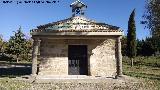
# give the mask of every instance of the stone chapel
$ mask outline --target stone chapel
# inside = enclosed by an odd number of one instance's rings
[[[121,76],[122,74],[122,65],[121,42],[121,36],[123,35],[123,31],[118,28],[120,27],[110,25],[92,20],[85,17],[85,10],[87,7],[85,4],[78,0],[74,2],[69,6],[72,8],[72,16],[69,18],[62,20],[38,26],[37,29],[35,29],[31,30],[31,33],[33,41],[32,64],[32,75],[39,76],[75,76],[73,75],[81,76],[79,75],[98,77],[112,77]],[[39,63],[36,61],[39,60]]]

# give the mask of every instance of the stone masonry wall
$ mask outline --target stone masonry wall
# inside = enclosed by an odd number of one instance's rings
[[[68,75],[68,64],[67,49],[68,46],[63,43],[63,41],[55,40],[43,40],[41,41],[40,50],[40,57],[41,55],[40,59],[41,61],[39,67],[39,71],[38,75]]]
[[[108,40],[103,40],[95,42],[95,44],[92,44],[91,48],[90,46],[90,50],[92,54],[90,56],[90,74],[93,76],[99,76],[114,77],[116,76],[116,65],[115,50],[115,39],[106,39]]]
[[[41,41],[41,45],[40,50],[41,61],[38,75],[68,75],[68,45],[87,45],[88,49],[88,70],[89,75],[94,76],[99,76],[114,77],[116,74],[116,67],[115,48],[115,39],[113,38],[110,38],[106,39],[81,39],[63,40],[57,40],[51,39],[46,40],[46,39]]]

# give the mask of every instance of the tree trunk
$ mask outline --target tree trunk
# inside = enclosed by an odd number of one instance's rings
[[[134,65],[134,59],[133,58],[129,58],[131,59],[131,67],[135,66]]]
[[[16,58],[18,64],[19,60],[19,55],[17,55],[17,60]]]

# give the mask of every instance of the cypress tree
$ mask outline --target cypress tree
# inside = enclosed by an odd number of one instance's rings
[[[134,21],[135,15],[135,9],[134,9],[131,14],[129,18],[128,25],[127,41],[127,55],[131,60],[131,66],[133,66],[133,62],[134,58],[136,55],[136,32],[135,19]]]

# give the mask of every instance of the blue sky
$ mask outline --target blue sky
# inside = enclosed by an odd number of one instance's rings
[[[71,12],[71,8],[69,6],[74,0],[58,0],[60,1],[56,3],[46,4],[48,3],[34,4],[35,3],[27,4],[24,3],[20,4],[16,4],[16,1],[11,3],[5,4],[2,1],[4,0],[1,0],[0,3],[0,30],[0,34],[3,35],[3,39],[8,40],[13,33],[13,31],[15,31],[21,26],[24,33],[28,36],[31,29],[33,29],[37,26],[61,20],[68,18],[72,16]],[[128,20],[129,16],[134,8],[136,9],[136,16],[135,18],[137,31],[137,38],[141,39],[147,37],[145,36],[149,36],[149,31],[146,29],[144,29],[144,25],[141,25],[140,22],[142,19],[143,21],[142,16],[144,12],[144,8],[145,0],[80,0],[88,6],[85,15],[87,18],[95,20],[99,22],[103,22],[109,24],[120,27],[124,31],[125,35],[127,32],[128,24]],[[24,1],[22,0],[16,0],[19,1]]]

